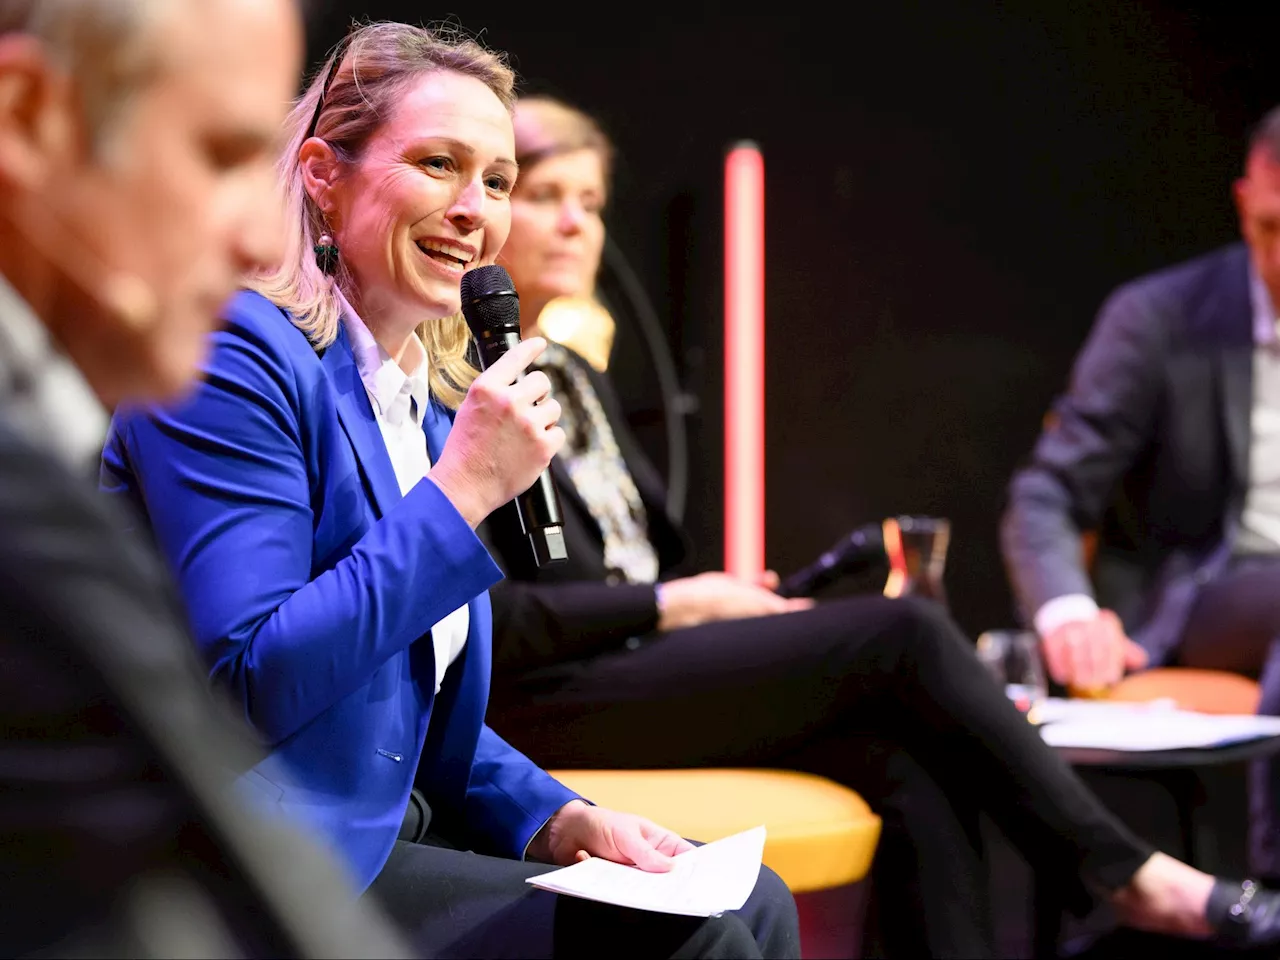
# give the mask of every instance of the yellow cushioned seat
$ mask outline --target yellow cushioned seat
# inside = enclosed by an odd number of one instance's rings
[[[833,888],[861,880],[869,869],[880,836],[881,821],[856,792],[819,776],[789,771],[753,769],[698,769],[662,770],[554,770],[551,774],[571,789],[599,805],[644,816],[693,840],[712,841],[763,824],[768,828],[764,860],[796,893]]]

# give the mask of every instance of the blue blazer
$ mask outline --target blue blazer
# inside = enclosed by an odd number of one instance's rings
[[[261,795],[326,831],[364,888],[377,876],[393,846],[416,778],[436,815],[480,851],[519,859],[532,836],[561,805],[577,797],[484,725],[490,678],[491,616],[487,590],[502,575],[468,524],[432,482],[420,482],[403,498],[345,333],[320,355],[285,313],[257,294],[242,291],[227,305],[225,328],[216,334],[205,378],[184,402],[164,410],[117,412],[104,452],[102,486],[134,501],[179,580],[196,637],[216,683],[229,690],[271,749],[271,758],[246,776]],[[430,626],[466,602],[471,622],[466,645],[436,694]],[[439,457],[452,422],[448,411],[433,402],[423,424],[433,462]],[[289,778],[274,775],[282,760]]]

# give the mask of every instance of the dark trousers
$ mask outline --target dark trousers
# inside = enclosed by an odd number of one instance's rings
[[[432,958],[581,958],[618,957],[655,958],[798,958],[800,954],[798,923],[793,897],[778,876],[765,867],[744,909],[715,918],[694,918],[630,910],[540,891],[526,884],[524,879],[555,869],[551,866],[490,857],[431,844],[397,841],[388,861],[368,891],[406,932],[424,956]]]
[[[773,766],[822,774],[858,790],[886,821],[873,873],[885,946],[892,956],[994,956],[977,812],[987,811],[1038,870],[1049,871],[1071,887],[1071,906],[1083,912],[1094,904],[1085,883],[1108,891],[1124,886],[1150,854],[1096,799],[1013,707],[973,654],[972,645],[932,603],[860,597],[823,604],[806,612],[704,625],[645,640],[636,647],[515,677],[496,676],[488,720],[503,736],[546,767]]]
[[[1231,671],[1258,679],[1262,690],[1258,713],[1280,716],[1280,557],[1257,557],[1236,557],[1222,578],[1202,588],[1192,609],[1178,652],[1178,664],[1190,667]],[[1275,882],[1280,878],[1280,762],[1271,760],[1254,762],[1250,770],[1250,814],[1249,823],[1250,869]]]

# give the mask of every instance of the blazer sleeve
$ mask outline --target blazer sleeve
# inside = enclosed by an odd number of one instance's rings
[[[590,801],[563,785],[509,744],[484,723],[477,743],[466,797],[468,829],[478,851],[516,859],[524,859],[529,844],[538,832],[562,806],[574,800]]]
[[[320,376],[305,386],[290,358],[288,323],[264,324],[252,306],[233,309],[227,327],[217,334],[206,376],[190,399],[174,409],[130,417],[118,424],[153,532],[181,584],[195,636],[217,681],[230,690],[252,724],[272,743],[277,745],[344,696],[359,688],[380,665],[423,635],[431,625],[488,588],[501,574],[468,524],[433,482],[423,481],[363,534],[341,560],[326,570],[314,570],[313,541],[316,512],[308,470],[325,471],[324,445],[314,436],[316,406],[331,396]],[[362,497],[355,478],[349,488],[338,487],[338,497]]]
[[[1026,466],[1017,472],[1011,482],[1000,530],[1003,558],[1023,615],[1029,623],[1045,602],[1067,594],[1094,594],[1082,554],[1081,531],[1097,527],[1118,483],[1149,443],[1163,390],[1171,311],[1162,301],[1160,286],[1149,282],[1119,289],[1104,305],[1094,329],[1075,363],[1067,393],[1055,405],[1055,416],[1043,431]]]

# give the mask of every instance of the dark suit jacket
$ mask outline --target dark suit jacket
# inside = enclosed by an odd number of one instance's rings
[[[1095,594],[1099,604],[1116,610],[1132,636],[1146,647],[1157,664],[1171,658],[1197,590],[1223,571],[1243,505],[1248,476],[1254,338],[1245,246],[1236,244],[1129,283],[1109,297],[1075,366],[1067,393],[1055,403],[1055,421],[1044,430],[1027,464],[1011,480],[1001,531],[1004,559],[1022,611],[1028,621],[1046,600],[1073,593]],[[1091,580],[1082,556],[1080,533],[1098,530],[1098,550]]]
[[[134,542],[112,510],[87,483],[0,423],[0,955],[46,950],[53,955],[164,956],[181,949],[222,956],[232,945],[247,955],[408,955],[379,912],[355,900],[353,887],[330,857],[293,832],[251,816],[228,790],[232,772],[255,763],[259,752],[211,699],[167,575],[148,550]]]
[[[500,694],[502,681],[517,673],[569,663],[615,647],[634,637],[654,631],[658,618],[654,589],[648,584],[627,584],[605,566],[603,537],[558,456],[551,467],[562,508],[568,561],[537,568],[527,536],[522,533],[514,502],[499,509],[482,525],[480,533],[508,578],[492,588],[495,697]],[[649,538],[657,552],[663,578],[678,572],[688,553],[687,538],[666,511],[663,482],[629,429],[617,397],[607,378],[574,354],[593,384],[648,515]]]

